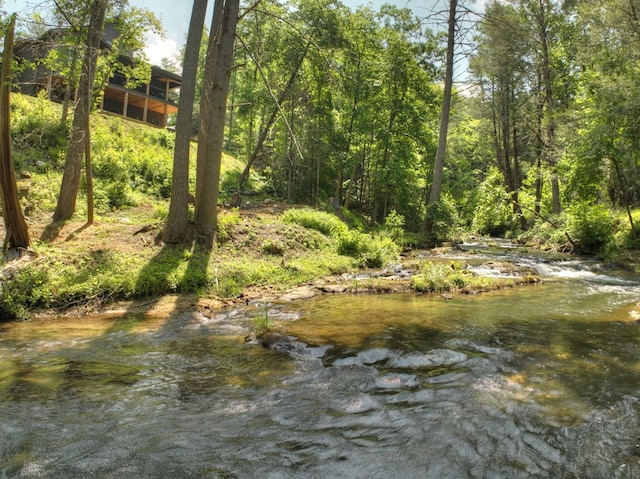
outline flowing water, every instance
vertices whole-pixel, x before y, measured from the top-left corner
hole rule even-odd
[[[445,300],[438,296],[405,294],[324,296],[305,301],[267,307],[270,318],[296,338],[272,350],[244,343],[255,317],[265,313],[265,306],[252,306],[205,316],[187,312],[170,318],[85,318],[0,325],[0,477],[49,478],[394,478],[640,478],[640,305],[640,278],[574,259],[542,259],[519,255],[518,260],[546,278],[543,284]],[[477,255],[460,254],[471,261],[489,253],[480,251]],[[513,254],[501,251],[496,259],[502,261]]]

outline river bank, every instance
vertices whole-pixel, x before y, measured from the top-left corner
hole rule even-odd
[[[81,218],[62,224],[51,224],[45,215],[29,218],[34,248],[24,257],[4,264],[0,280],[3,284],[0,312],[2,320],[37,318],[67,315],[142,313],[147,314],[164,314],[189,308],[207,311],[259,301],[288,301],[307,298],[320,294],[380,292],[398,292],[435,293],[447,296],[457,293],[471,293],[537,282],[536,274],[525,269],[517,270],[507,262],[503,264],[490,262],[472,272],[467,264],[441,260],[445,254],[461,246],[451,245],[426,251],[401,251],[384,230],[370,235],[345,228],[343,235],[350,243],[331,235],[338,218],[327,213],[310,211],[315,224],[287,220],[283,213],[297,207],[281,203],[264,202],[245,209],[221,210],[219,239],[213,251],[203,251],[196,245],[168,245],[161,242],[162,222],[153,206],[145,205],[100,216],[92,226],[86,226]],[[631,252],[622,257],[628,269],[637,270],[638,256]],[[492,239],[495,247],[512,248],[513,244]],[[367,267],[372,259],[381,263],[378,267]],[[473,252],[473,243],[465,247]],[[478,269],[491,274],[479,274]],[[435,268],[428,263],[441,264]]]
[[[128,303],[132,309],[163,296],[191,297],[196,296],[202,301],[218,304],[241,301],[248,295],[263,294],[264,290],[283,291],[315,278],[348,272],[358,268],[357,259],[337,254],[331,239],[316,231],[279,221],[284,205],[268,202],[249,209],[219,211],[219,237],[214,251],[206,251],[197,244],[185,245],[162,244],[163,215],[158,213],[158,204],[142,205],[101,215],[88,227],[81,217],[65,223],[51,224],[47,213],[28,218],[33,248],[24,258],[5,263],[2,270],[2,298],[0,302],[0,318],[7,320],[56,315],[97,313],[116,304]],[[4,235],[4,229],[0,225],[0,235]]]

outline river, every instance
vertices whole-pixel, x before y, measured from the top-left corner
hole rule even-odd
[[[439,296],[407,294],[322,296],[299,302],[249,306],[206,316],[189,312],[169,318],[95,317],[0,325],[0,477],[39,478],[368,478],[453,478],[640,478],[640,277],[570,257],[537,257],[501,250],[458,253],[458,259],[474,261],[488,257],[527,264],[544,279],[544,283],[476,295],[460,295],[447,300]],[[266,314],[295,339],[276,351],[244,342],[256,317]]]

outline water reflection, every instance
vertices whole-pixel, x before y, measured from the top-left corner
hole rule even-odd
[[[640,423],[640,341],[633,313],[637,308],[637,285],[627,278],[557,277],[546,284],[474,296],[458,296],[448,302],[439,297],[404,295],[325,296],[300,303],[271,306],[270,317],[297,340],[289,355],[246,344],[243,339],[264,307],[245,308],[205,317],[189,312],[169,318],[90,318],[0,325],[0,470],[3,477],[45,477],[378,478],[640,478],[639,455],[636,444]]]

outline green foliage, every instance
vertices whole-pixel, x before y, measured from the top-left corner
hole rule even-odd
[[[63,164],[66,152],[69,129],[67,124],[60,123],[60,107],[53,104],[42,96],[34,98],[13,94],[11,98],[11,102],[13,155],[17,169],[34,169],[41,172],[57,168]]]
[[[341,202],[348,196],[350,207],[356,206],[359,213],[381,224],[387,211],[395,209],[411,227],[422,223],[422,193],[424,189],[424,162],[436,148],[433,124],[439,114],[438,104],[439,88],[434,82],[441,53],[436,38],[409,9],[387,6],[376,13],[372,8],[363,8],[355,12],[339,7],[327,0],[297,2],[292,10],[276,3],[264,7],[270,15],[248,12],[246,21],[239,25],[240,34],[260,66],[260,73],[253,68],[239,69],[234,73],[231,96],[235,105],[233,119],[229,124],[228,146],[240,157],[250,156],[262,127],[274,109],[273,92],[288,93],[280,100],[281,112],[287,112],[288,120],[274,122],[254,167],[264,174],[270,193],[292,202],[317,205],[336,195],[336,185]],[[313,34],[313,44],[322,46],[322,55],[299,40],[295,28]],[[239,49],[237,63],[247,64],[247,52]],[[278,19],[284,20],[295,29],[283,29]],[[260,74],[266,81],[255,81]]]
[[[429,213],[433,219],[433,223],[431,228],[429,240],[431,244],[437,244],[442,241],[452,240],[460,222],[455,202],[451,196],[447,194],[443,194],[439,201],[432,205]]]
[[[349,256],[357,259],[363,256],[369,249],[370,240],[371,240],[370,236],[359,231],[355,230],[348,230],[339,235],[338,242],[337,252],[342,255]]]
[[[569,215],[568,226],[571,236],[575,239],[578,252],[586,254],[595,254],[604,252],[607,247],[613,245],[615,230],[618,222],[616,216],[605,206],[601,204],[577,203],[572,205],[568,213]]]
[[[382,229],[389,238],[397,244],[401,246],[403,245],[404,233],[405,220],[404,216],[397,213],[396,210],[392,210],[387,216]]]
[[[241,218],[239,214],[237,209],[234,208],[233,210],[229,211],[224,214],[218,215],[217,220],[217,241],[222,244],[230,238],[230,229],[241,222]]]
[[[348,227],[336,216],[330,213],[316,210],[309,208],[301,208],[297,209],[289,209],[284,212],[281,219],[286,223],[293,223],[319,232],[329,237],[338,237],[348,231]]]
[[[459,263],[451,262],[450,264],[430,262],[426,262],[421,265],[419,274],[415,275],[412,279],[412,287],[418,292],[445,292],[460,289],[465,286],[466,282],[464,277],[466,274]]]
[[[42,211],[53,211],[56,205],[58,190],[51,185],[59,185],[61,182],[62,174],[56,171],[46,171],[45,173],[33,175],[28,184],[28,193],[26,199],[26,203]]]
[[[352,229],[365,230],[369,227],[369,220],[365,217],[361,215],[355,213],[343,207],[341,211],[347,225]]]
[[[24,320],[29,318],[29,309],[48,307],[51,302],[51,292],[48,287],[50,278],[48,269],[40,268],[35,265],[28,265],[15,274],[13,280],[0,283],[0,318],[7,319],[13,319]]]
[[[161,129],[140,126],[118,118],[93,115],[92,120],[92,152],[94,180],[94,199],[97,212],[104,212],[136,205],[143,195],[158,200],[169,198],[170,193],[173,157],[174,134]],[[14,157],[17,168],[35,173],[30,181],[27,202],[40,210],[51,210],[55,207],[57,191],[52,185],[60,184],[59,175],[63,166],[67,147],[68,125],[60,123],[61,107],[43,97],[33,98],[15,93],[12,98],[12,136]]]
[[[0,299],[0,309],[11,317],[27,317],[28,311],[36,309],[60,308],[75,305],[99,304],[108,299],[123,299],[137,296],[135,278],[132,272],[138,271],[142,264],[141,259],[104,250],[94,252],[90,255],[78,254],[68,251],[51,250],[44,256],[16,272],[15,277],[5,284]]]
[[[242,169],[237,165],[233,165],[222,173],[220,184],[220,197],[225,200],[229,200],[235,192],[240,191],[240,186],[239,184],[242,173]],[[264,178],[252,171],[249,175],[247,180],[242,186],[242,192],[250,191],[259,194],[261,194],[264,187]]]
[[[340,275],[348,272],[358,267],[357,261],[351,257],[343,256],[328,250],[324,250],[322,254],[308,255],[292,259],[287,261],[286,266],[290,270],[295,271],[296,275],[303,281],[307,281],[327,274],[334,275]]]
[[[496,168],[491,168],[486,178],[478,188],[476,208],[472,226],[473,230],[480,234],[498,237],[502,236],[508,231],[514,227],[514,222],[511,205],[500,173]]]
[[[338,238],[337,252],[341,255],[349,256],[357,260],[362,267],[381,267],[396,258],[401,251],[401,247],[389,237],[383,234],[371,235],[355,230],[349,230],[340,234]]]
[[[553,224],[538,218],[528,229],[519,235],[518,239],[521,243],[547,250],[563,250],[570,247],[566,233],[566,227],[567,215],[563,214],[552,217]]]
[[[615,243],[620,249],[629,250],[640,250],[640,210],[637,209],[632,212],[632,217],[635,233],[631,230],[631,227],[627,213],[620,213],[618,216],[618,221],[619,227],[615,234]]]
[[[268,239],[263,242],[261,248],[262,252],[266,254],[277,256],[281,256],[285,254],[286,249],[284,244],[281,241]]]
[[[295,271],[288,268],[283,268],[281,258],[269,256],[257,259],[247,256],[243,257],[224,258],[224,261],[218,261],[213,268],[213,281],[211,287],[215,295],[223,297],[234,297],[240,294],[245,287],[265,287],[275,285],[283,285],[292,286],[300,278]]]
[[[174,139],[168,131],[150,128],[141,129],[132,123],[124,122],[119,118],[108,118],[95,118],[92,138],[94,174],[96,179],[96,205],[98,210],[117,209],[137,204],[134,191],[159,199],[168,198],[170,194],[173,157],[173,145]]]
[[[253,321],[254,325],[255,333],[256,337],[260,337],[267,333],[272,327],[272,323],[269,317],[268,307],[265,305],[263,312],[259,315],[254,317]]]
[[[332,214],[307,208],[300,209],[289,209],[283,213],[282,218],[284,222],[297,224],[306,228],[312,229],[332,238],[336,241],[336,250],[339,255],[347,256],[356,259],[361,266],[368,267],[380,267],[398,256],[401,250],[401,244],[396,242],[401,233],[398,229],[403,220],[401,216],[394,212],[389,216],[390,222],[389,228],[377,234],[368,234],[358,230],[351,230],[336,216]]]
[[[435,262],[426,261],[421,265],[419,274],[415,275],[412,279],[412,288],[418,292],[438,293],[462,291],[463,292],[469,292],[484,288],[491,289],[504,284],[509,285],[513,282],[480,277],[463,268],[461,263],[453,261],[449,263]]]

